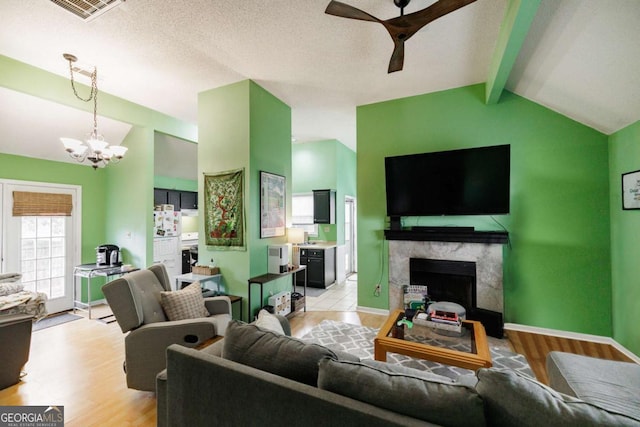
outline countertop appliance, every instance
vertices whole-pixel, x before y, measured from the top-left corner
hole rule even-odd
[[[104,244],[106,245],[101,245],[96,248],[96,265],[101,266],[111,265],[112,266],[117,266],[122,265],[122,261],[120,249],[118,246],[110,244]]]

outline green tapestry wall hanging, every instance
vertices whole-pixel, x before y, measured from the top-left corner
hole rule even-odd
[[[215,247],[215,249],[240,250],[245,250],[244,213],[243,195],[244,191],[244,169],[223,172],[216,174],[205,174],[204,178],[205,226],[205,241],[206,245]]]

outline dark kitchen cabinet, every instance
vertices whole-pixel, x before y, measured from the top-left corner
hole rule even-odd
[[[333,190],[313,190],[314,212],[314,223],[319,224],[335,224],[336,202],[336,192]]]
[[[300,264],[307,266],[307,287],[325,288],[335,282],[335,253],[336,247],[330,248],[315,248],[311,249],[303,247],[300,251]],[[304,277],[297,277],[297,285],[303,287]]]
[[[179,209],[180,211],[180,191],[171,190],[167,190],[167,204],[170,204],[174,206],[174,210],[178,211]]]
[[[174,205],[174,210],[179,211],[182,209],[197,209],[197,205],[198,193],[196,192],[154,188],[154,205],[169,204]]]
[[[197,201],[198,197],[198,192],[192,192],[180,191],[180,209],[197,209],[198,207]]]
[[[154,188],[154,205],[168,204],[167,203],[168,197],[166,189]]]

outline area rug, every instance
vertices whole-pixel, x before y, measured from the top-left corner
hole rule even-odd
[[[378,329],[331,320],[324,320],[301,338],[305,341],[317,343],[332,349],[348,352],[363,359],[373,359],[374,349],[374,339],[378,332]],[[413,358],[395,353],[387,353],[387,362],[427,371],[454,379],[461,375],[473,373],[471,370],[420,359]],[[514,353],[507,349],[508,345],[505,340],[496,340],[504,343],[490,342],[490,351],[494,367],[513,369],[531,377],[536,378],[523,354]],[[454,345],[445,345],[448,347],[463,351],[469,351],[469,345],[461,342]],[[430,338],[425,338],[423,342],[427,342]]]
[[[53,315],[42,319],[33,324],[32,331],[37,331],[41,330],[62,324],[77,320],[82,318],[82,316],[70,313],[62,313],[64,314]]]

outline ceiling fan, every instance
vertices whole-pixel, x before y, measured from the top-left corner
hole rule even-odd
[[[394,50],[391,57],[388,69],[388,73],[402,70],[404,59],[404,42],[429,23],[447,14],[476,1],[477,0],[440,0],[422,10],[410,14],[404,15],[404,9],[410,2],[410,0],[393,0],[395,5],[400,8],[400,16],[395,18],[385,20],[381,20],[361,10],[347,4],[337,1],[332,0],[326,8],[325,13],[340,17],[380,23],[387,29],[394,43]]]

